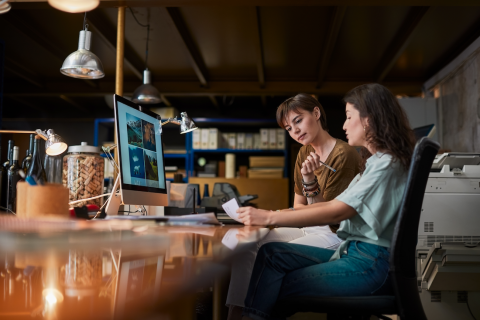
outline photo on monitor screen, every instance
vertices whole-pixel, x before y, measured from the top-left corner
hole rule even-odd
[[[144,150],[144,159],[146,176],[147,182],[147,186],[152,187],[158,187],[158,180],[159,182],[157,163],[157,154],[153,152],[146,150]]]
[[[154,152],[156,152],[156,151],[155,128],[153,123],[147,122],[149,121],[142,120],[143,140],[143,147]]]
[[[141,178],[141,179],[145,178],[145,168],[143,158],[143,149],[139,148],[129,145],[130,169],[131,176],[135,178]]]
[[[128,113],[126,113],[126,122],[128,137],[128,144],[143,148],[142,129],[142,120]]]

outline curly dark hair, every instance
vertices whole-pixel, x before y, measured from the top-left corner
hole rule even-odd
[[[349,91],[343,99],[344,102],[352,104],[359,112],[361,118],[368,118],[368,125],[366,128],[366,141],[377,150],[381,150],[393,157],[393,161],[400,161],[405,170],[409,169],[414,147],[416,142],[414,134],[410,127],[408,119],[405,112],[394,95],[385,87],[379,84],[374,83],[359,86]],[[362,148],[360,153],[362,158],[361,171],[363,173],[366,161],[371,155],[366,148]]]

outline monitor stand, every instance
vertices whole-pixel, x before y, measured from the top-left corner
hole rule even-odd
[[[118,175],[115,181],[115,183],[112,189],[110,197],[108,198],[108,202],[105,210],[106,214],[111,216],[114,215],[118,215],[118,212],[121,204],[123,203],[122,198],[122,194],[120,186],[120,175]],[[117,193],[117,189],[120,189],[120,193]]]

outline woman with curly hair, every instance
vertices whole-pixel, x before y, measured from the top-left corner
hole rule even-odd
[[[347,296],[388,294],[391,289],[388,278],[389,260],[389,249],[396,219],[405,187],[415,140],[406,115],[396,99],[388,89],[378,84],[366,84],[353,89],[343,98],[346,105],[346,120],[344,125],[349,145],[362,147],[362,163],[361,172],[353,179],[348,188],[332,201],[318,203],[296,210],[294,214],[256,209],[251,207],[238,208],[237,212],[245,225],[270,225],[296,227],[329,225],[341,222],[336,235],[345,240],[336,250],[287,243],[270,243],[262,246],[257,256],[245,301],[244,316],[255,319],[268,319],[277,299],[296,296]]]

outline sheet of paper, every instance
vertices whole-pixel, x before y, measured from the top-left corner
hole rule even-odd
[[[229,201],[223,204],[222,206],[226,213],[233,219],[239,222],[243,222],[238,218],[238,214],[236,211],[239,207],[239,206],[235,198],[234,198]]]
[[[229,248],[229,249],[234,250],[238,244],[239,242],[238,238],[235,236],[237,235],[239,231],[235,228],[236,229],[231,229],[227,231],[222,240],[222,244]]]

